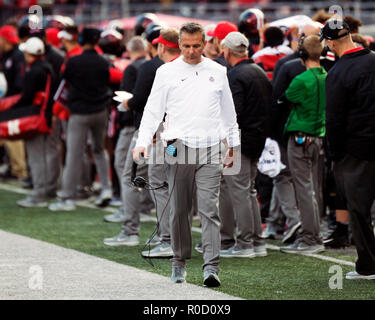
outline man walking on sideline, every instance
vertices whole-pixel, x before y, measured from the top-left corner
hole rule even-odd
[[[148,153],[147,149],[151,143],[153,136],[166,112],[165,130],[160,137],[169,145],[166,151],[167,172],[171,207],[171,241],[173,252],[171,280],[176,283],[184,282],[186,276],[185,261],[191,257],[192,241],[189,217],[192,205],[194,184],[196,188],[198,210],[202,220],[202,229],[204,285],[211,287],[219,286],[220,222],[217,205],[222,169],[220,161],[220,144],[222,139],[226,137],[229,147],[227,155],[233,155],[233,148],[240,144],[235,110],[225,68],[207,58],[201,57],[205,44],[205,33],[203,27],[196,23],[187,23],[182,26],[179,33],[179,45],[183,56],[158,68],[148,101],[145,108],[136,145],[132,156],[138,161],[142,152],[147,159]],[[233,158],[225,165],[229,167],[233,165]]]

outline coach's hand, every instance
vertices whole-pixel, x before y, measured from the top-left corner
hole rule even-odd
[[[225,156],[223,160],[224,165],[224,169],[231,168],[233,165],[235,160],[238,156],[238,151],[236,151],[232,148],[229,148],[227,151]]]
[[[123,100],[122,105],[122,107],[128,111],[130,111],[130,108],[128,104],[129,99],[125,100]]]
[[[143,158],[147,159],[148,157],[148,155],[147,148],[143,147],[139,146],[141,147],[137,147],[132,150],[133,158],[134,161],[136,162],[141,160],[141,158]]]

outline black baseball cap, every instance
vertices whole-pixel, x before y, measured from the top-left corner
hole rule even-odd
[[[322,41],[325,39],[331,40],[335,40],[343,37],[349,34],[350,30],[349,25],[345,22],[341,20],[328,20],[324,27],[321,29],[320,36],[320,41]],[[346,30],[346,32],[342,32],[342,30]]]

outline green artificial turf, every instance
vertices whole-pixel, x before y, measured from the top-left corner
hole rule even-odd
[[[241,259],[237,258],[227,259],[222,258],[220,264],[220,278],[222,282],[222,286],[216,290],[232,295],[248,299],[375,299],[375,281],[361,280],[351,281],[343,279],[343,290],[333,290],[329,288],[329,279],[334,275],[329,273],[329,269],[334,263],[300,255],[284,254],[277,251],[268,250],[269,256],[251,259]],[[17,207],[16,201],[24,196],[0,190],[0,229],[22,235],[52,243],[99,257],[153,272],[169,277],[171,269],[170,261],[166,259],[153,259],[154,268],[139,255],[144,246],[130,247],[108,247],[103,244],[103,239],[117,234],[120,230],[120,224],[103,223],[104,211],[93,209],[80,208],[74,212],[51,212],[47,209],[24,209]],[[192,259],[187,261],[187,282],[202,286],[202,256],[193,250]],[[140,240],[144,243],[154,230],[154,223],[148,222],[141,225]],[[325,254],[350,261],[354,261],[352,257],[325,253]],[[201,235],[193,231],[193,245],[200,240]],[[346,272],[351,271],[353,267],[341,265],[344,277]],[[269,243],[280,245],[276,241]]]

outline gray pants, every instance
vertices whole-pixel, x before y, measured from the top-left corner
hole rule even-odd
[[[321,244],[322,240],[320,234],[320,221],[319,208],[316,196],[316,192],[318,185],[318,164],[319,156],[322,146],[322,139],[316,139],[306,147],[302,146],[297,146],[294,141],[294,136],[291,136],[288,141],[288,154],[289,166],[292,174],[294,187],[296,192],[297,203],[301,216],[302,229],[298,239],[310,245]]]
[[[47,135],[41,134],[29,139],[25,140],[25,144],[27,152],[27,158],[31,173],[33,184],[33,189],[31,196],[38,200],[42,200],[48,198],[55,197],[58,186],[58,182],[60,173],[61,162],[60,155],[60,145],[59,136],[61,128],[60,127],[60,121],[57,119],[53,126],[52,133]]]
[[[138,235],[139,231],[140,220],[141,198],[140,199],[141,192],[150,192],[147,190],[139,190],[132,185],[131,180],[133,161],[132,150],[134,149],[138,135],[138,129],[134,134],[130,143],[126,157],[124,166],[121,177],[121,193],[125,218],[123,225],[123,230],[125,234],[130,235]],[[138,165],[136,174],[143,177],[147,180],[147,163],[142,164]]]
[[[222,221],[235,220],[236,230],[236,246],[240,249],[247,249],[256,246],[263,245],[264,241],[261,237],[262,231],[260,210],[257,198],[257,193],[255,187],[255,180],[257,173],[257,167],[258,159],[252,160],[241,153],[241,168],[239,173],[235,175],[223,175],[227,187],[220,190],[221,194],[220,200],[220,217]],[[233,207],[232,212],[226,210],[231,203]],[[232,229],[231,234],[233,239],[234,229]],[[227,236],[229,229],[225,233]],[[227,216],[232,215],[232,217]]]
[[[294,186],[292,180],[292,176],[288,165],[287,152],[284,147],[280,146],[281,158],[282,163],[286,165],[286,168],[281,171],[273,180],[274,187],[273,190],[272,197],[269,214],[267,218],[267,225],[270,230],[276,231],[277,225],[281,219],[285,216],[288,229],[292,227],[300,221],[300,213],[297,206],[296,196]]]
[[[108,156],[104,147],[107,119],[107,111],[105,110],[92,114],[72,114],[69,120],[67,130],[67,148],[66,165],[63,176],[63,197],[69,199],[73,198],[77,184],[81,178],[76,174],[82,172],[82,153],[85,150],[87,141],[88,133],[91,132],[92,144],[92,150],[96,167],[98,172],[101,184],[103,189],[110,189],[111,185],[109,177],[109,163]]]
[[[115,167],[116,173],[120,182],[120,189],[122,185],[121,182],[125,164],[133,137],[136,130],[134,126],[124,127],[120,132],[118,140],[116,144],[115,153],[114,165]],[[148,213],[150,209],[153,205],[152,204],[152,200],[150,194],[147,190],[140,191],[140,194],[138,195],[140,203],[140,212]],[[119,210],[123,212],[125,210],[122,205]]]
[[[225,178],[222,175],[220,187],[219,202],[219,213],[221,221],[221,228],[220,232],[221,236],[221,249],[224,250],[231,248],[235,243],[234,232],[236,225],[235,218],[234,205],[233,205],[228,183],[227,183]]]
[[[169,193],[168,188],[159,188],[161,189],[154,190],[149,193],[151,193],[155,204],[159,226],[158,230],[158,234],[164,243],[165,242],[170,243],[170,208]],[[152,147],[150,154],[151,159],[153,160],[152,164],[148,164],[148,173],[150,186],[154,188],[160,185],[168,180],[166,172],[166,168],[165,164],[162,164],[164,159],[164,148],[161,140],[158,140]]]
[[[125,163],[126,159],[132,139],[135,131],[135,126],[130,126],[132,127],[125,127],[120,131],[115,150],[115,155],[114,164],[117,175],[121,182],[121,178]]]
[[[219,192],[222,169],[219,159],[220,155],[220,144],[207,149],[193,149],[183,145],[179,140],[174,144],[177,148],[177,158],[166,155],[168,182],[171,195],[171,215],[170,219],[171,235],[171,243],[174,254],[172,261],[172,266],[185,266],[185,260],[191,258],[192,245],[191,228],[189,217],[192,211],[194,190],[194,184],[196,187],[198,212],[201,217],[203,257],[204,261],[203,270],[208,270],[219,271],[220,237],[220,221],[217,204]],[[207,158],[213,161],[198,161]],[[184,157],[189,158],[189,161]]]

